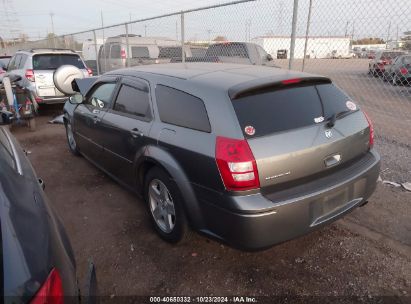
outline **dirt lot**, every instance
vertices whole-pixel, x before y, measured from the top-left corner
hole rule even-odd
[[[88,259],[92,258],[97,266],[100,293],[114,299],[123,295],[152,295],[156,296],[173,295],[185,296],[226,295],[251,295],[314,296],[325,302],[324,296],[332,296],[331,300],[342,300],[348,303],[355,300],[349,296],[365,297],[354,301],[394,303],[409,303],[411,299],[411,192],[380,184],[370,203],[331,225],[305,236],[261,252],[251,253],[236,250],[197,234],[189,244],[171,246],[161,241],[152,230],[144,205],[132,194],[122,188],[82,158],[73,156],[67,149],[64,126],[46,124],[55,112],[49,109],[37,120],[38,130],[32,133],[23,128],[15,128],[14,133],[26,150],[30,150],[29,158],[38,174],[46,182],[46,193],[62,218],[73,245],[78,265],[78,277],[83,282]],[[406,179],[410,176],[410,158],[393,158],[392,154],[404,153],[409,157],[411,140],[404,138],[405,144],[381,141],[377,144],[382,153],[385,172],[393,172],[392,177]],[[391,131],[383,129],[380,136],[389,139]],[[386,112],[387,120],[393,115]],[[371,79],[370,86],[377,80]],[[401,168],[400,174],[396,168]]]

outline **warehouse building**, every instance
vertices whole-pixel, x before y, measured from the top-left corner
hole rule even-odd
[[[307,43],[307,57],[312,58],[348,58],[351,54],[351,43],[349,37],[318,36],[314,37],[309,37]],[[270,54],[275,58],[277,58],[277,53],[280,56],[285,54],[289,59],[291,38],[289,36],[261,36],[252,39],[253,42],[261,46]],[[295,46],[295,58],[303,58],[304,54],[305,37],[296,37]]]

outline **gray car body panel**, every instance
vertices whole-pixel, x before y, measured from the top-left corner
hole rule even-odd
[[[136,171],[146,162],[151,162],[164,168],[176,182],[183,196],[188,218],[195,229],[234,245],[251,249],[263,248],[296,237],[337,218],[365,202],[374,190],[379,170],[379,155],[368,148],[369,130],[366,118],[360,110],[338,119],[332,130],[334,136],[330,139],[325,137],[326,123],[323,123],[248,140],[258,166],[261,188],[247,191],[232,192],[225,190],[215,159],[215,146],[217,135],[237,139],[245,139],[228,93],[230,88],[261,81],[277,82],[286,79],[320,77],[315,75],[292,71],[244,65],[193,63],[148,66],[119,70],[108,73],[104,77],[133,77],[147,81],[150,86],[153,120],[144,149],[137,153],[133,164]],[[211,133],[198,131],[161,122],[158,111],[155,90],[159,84],[174,88],[196,96],[204,101],[211,127]],[[77,106],[67,103],[65,107],[66,119],[71,121],[76,133],[76,120],[72,118]],[[327,168],[324,162],[328,155],[341,154],[341,160],[337,165]],[[111,174],[117,180],[141,195],[141,181],[131,185]],[[287,170],[293,172],[278,179],[264,180],[268,176],[272,176]],[[103,145],[101,152],[104,158],[108,153]],[[99,167],[110,174],[107,169],[100,165]],[[79,145],[80,152],[87,155]],[[280,226],[282,233],[277,232]]]

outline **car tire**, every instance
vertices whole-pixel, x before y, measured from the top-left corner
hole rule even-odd
[[[65,125],[67,142],[71,153],[76,156],[80,156],[80,153],[76,142],[74,136],[71,123],[69,121],[65,120]]]
[[[180,191],[174,180],[162,169],[158,167],[153,167],[148,173],[145,178],[144,189],[144,197],[148,210],[150,218],[155,230],[162,239],[170,243],[185,242],[189,240],[191,233],[186,215],[184,210],[183,199]]]

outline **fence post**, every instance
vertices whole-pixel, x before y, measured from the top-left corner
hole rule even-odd
[[[96,67],[97,75],[100,75],[99,60],[98,54],[99,52],[97,46],[97,42],[96,33],[94,29],[93,31],[94,43],[95,47],[96,61]]]
[[[182,11],[181,16],[181,38],[182,54],[182,62],[184,65],[185,61],[185,53],[184,49],[185,35],[185,31],[184,18],[184,14]]]
[[[305,40],[304,51],[302,66],[302,71],[304,71],[305,65],[306,56],[308,40],[310,24],[311,16],[312,4],[312,0],[310,0],[309,3],[309,8],[307,21],[306,30]]]
[[[128,25],[129,24],[125,23],[126,39],[126,66],[129,67],[130,67],[130,60],[128,59],[131,54],[130,50],[129,49],[129,38],[128,29]]]
[[[293,14],[292,21],[292,29],[290,47],[290,54],[289,65],[289,69],[292,69],[294,58],[295,45],[296,33],[297,20],[298,6],[298,0],[294,0]]]

